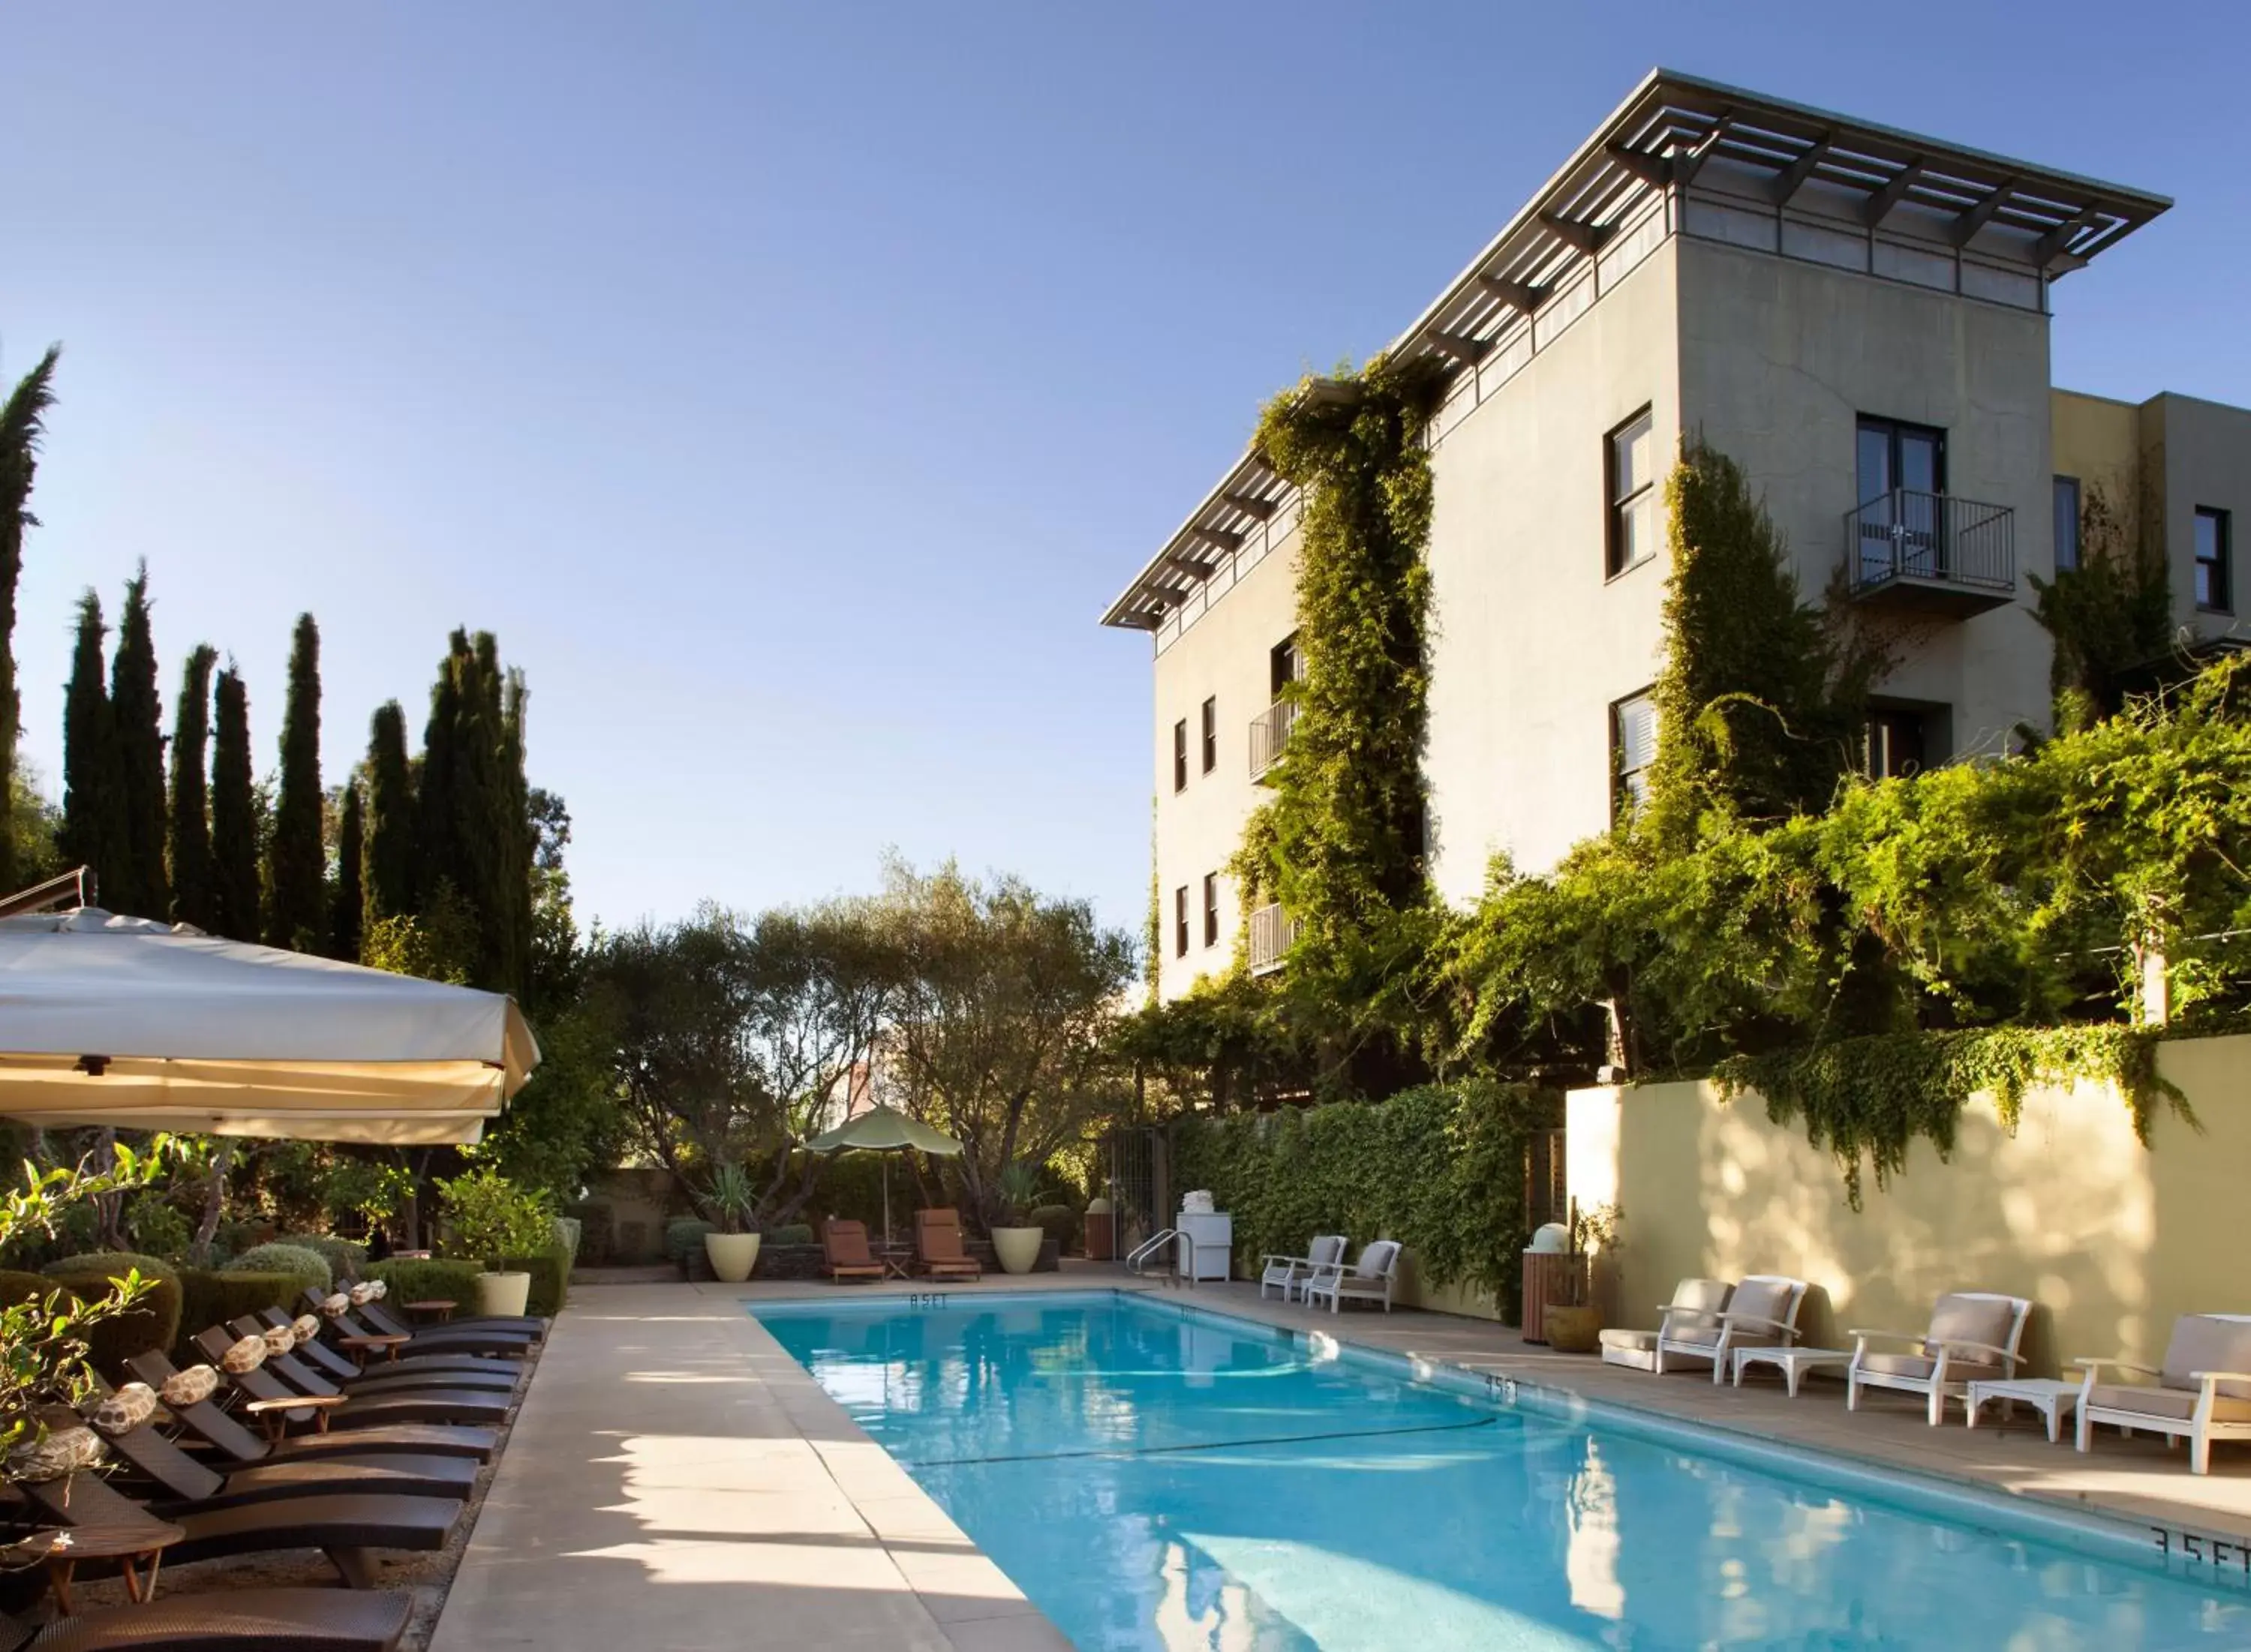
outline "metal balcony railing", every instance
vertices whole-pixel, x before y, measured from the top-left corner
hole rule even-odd
[[[1250,916],[1250,969],[1254,975],[1268,973],[1282,968],[1286,955],[1300,933],[1301,921],[1285,913],[1278,903],[1253,909]]]
[[[1286,699],[1277,702],[1251,720],[1249,736],[1250,777],[1255,781],[1262,778],[1278,759],[1288,741],[1299,715],[1299,703]]]
[[[2009,508],[1941,494],[1900,488],[1874,497],[1845,515],[1845,550],[1849,586],[1856,597],[1900,584],[1943,596],[1950,589],[1969,598],[1973,606],[1992,606],[2014,596],[2016,582],[2013,548],[2013,511]]]

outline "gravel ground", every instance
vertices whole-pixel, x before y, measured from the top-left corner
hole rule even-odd
[[[421,1552],[381,1552],[382,1586],[411,1593],[415,1605],[400,1652],[424,1652],[433,1632],[461,1557],[472,1536],[489,1484],[510,1439],[518,1410],[511,1408],[500,1429],[500,1448],[480,1473],[471,1496],[444,1550]],[[161,1569],[160,1598],[173,1599],[256,1586],[340,1586],[335,1570],[318,1551],[301,1550],[220,1559]],[[73,1600],[81,1612],[98,1607],[129,1604],[121,1578],[73,1583]],[[536,1348],[525,1358],[534,1367],[542,1353]]]

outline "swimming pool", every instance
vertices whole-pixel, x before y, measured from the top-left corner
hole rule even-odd
[[[2251,1646],[2251,1593],[2153,1566],[1968,1496],[1950,1518],[1904,1481],[1893,1498],[1873,1476],[1707,1455],[1615,1417],[1588,1422],[1416,1379],[1399,1364],[1178,1303],[1111,1291],[1003,1297],[958,1293],[931,1307],[889,1297],[756,1307],[756,1317],[1084,1652],[1196,1648],[1218,1652],[1604,1649],[1941,1647],[2026,1651]]]

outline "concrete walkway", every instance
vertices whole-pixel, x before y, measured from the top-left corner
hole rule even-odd
[[[433,1652],[516,1647],[610,1652],[614,1649],[885,1648],[922,1652],[1030,1652],[1069,1644],[899,1467],[872,1442],[745,1311],[746,1302],[835,1295],[823,1283],[618,1285],[579,1289],[553,1331],[432,1642]],[[1134,1279],[1119,1268],[1080,1263],[1063,1273],[944,1288],[945,1294],[1123,1286],[1479,1372],[1494,1372],[1773,1441],[2093,1510],[2180,1532],[2251,1540],[2251,1452],[2221,1447],[2212,1476],[2190,1476],[2183,1451],[2104,1430],[2088,1456],[2047,1442],[2038,1419],[2021,1410],[2012,1424],[1928,1426],[1919,1398],[1879,1393],[1848,1414],[1840,1382],[1815,1380],[1793,1401],[1775,1383],[1736,1390],[1687,1372],[1657,1378],[1527,1344],[1499,1324],[1424,1312],[1325,1314],[1259,1298],[1253,1284],[1202,1285],[1191,1293]],[[855,1293],[930,1291],[918,1282],[855,1288]]]
[[[868,1649],[895,1652],[1068,1652],[1069,1642],[743,1309],[739,1289],[668,1284],[580,1289],[553,1329],[432,1642],[433,1652],[537,1647],[545,1652],[687,1652]]]

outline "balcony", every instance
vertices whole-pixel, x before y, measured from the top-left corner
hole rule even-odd
[[[1278,702],[1250,721],[1249,743],[1250,777],[1254,782],[1262,779],[1278,761],[1286,745],[1299,715],[1299,703],[1292,699]]]
[[[1301,933],[1301,921],[1285,914],[1278,904],[1269,904],[1251,911],[1249,924],[1250,970],[1254,976],[1271,973],[1282,968],[1288,952]]]
[[[1904,612],[1935,618],[1964,619],[2010,603],[2016,596],[2012,509],[1956,496],[1908,489],[1893,489],[1864,503],[1845,515],[1845,557],[1849,591],[1853,598]]]

